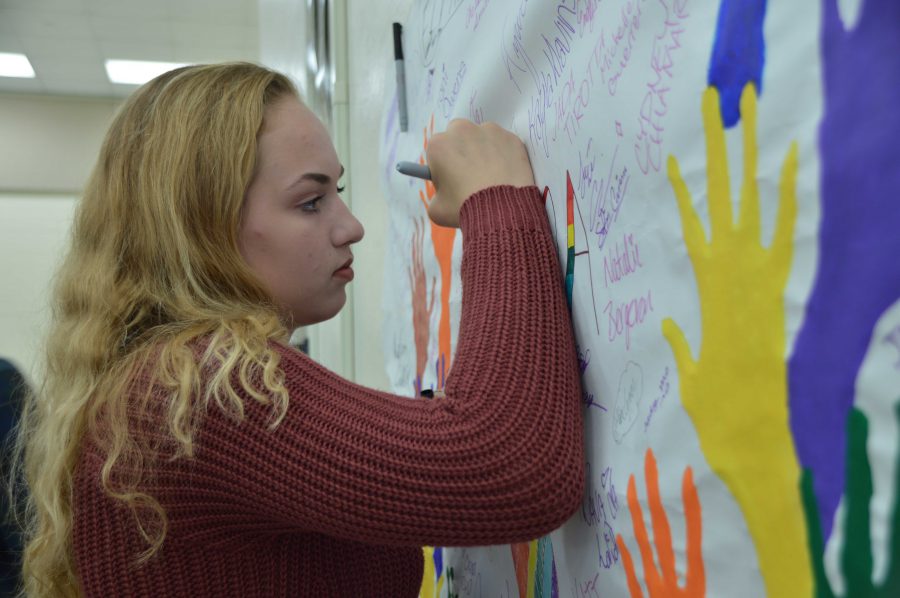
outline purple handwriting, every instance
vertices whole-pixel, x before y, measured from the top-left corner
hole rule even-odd
[[[608,339],[611,344],[619,337],[624,336],[626,350],[630,350],[632,329],[644,322],[648,314],[653,311],[651,290],[648,290],[646,297],[641,296],[615,306],[611,299],[604,309],[604,313],[608,313],[609,330]]]
[[[467,12],[466,27],[472,29],[472,31],[476,31],[480,22],[482,16],[490,0],[473,0],[469,6]]]
[[[580,197],[589,200],[591,220],[591,229],[598,237],[598,248],[603,249],[612,225],[616,220],[621,206],[624,200],[630,178],[627,166],[623,166],[619,171],[616,166],[618,151],[617,146],[610,161],[608,171],[605,178],[596,178],[595,171],[596,158],[593,153],[593,139],[589,139],[584,154],[579,151],[579,167],[577,175],[577,190]]]
[[[603,530],[595,533],[596,542],[598,551],[598,562],[601,567],[605,569],[610,569],[618,562],[620,554],[613,529],[609,525],[605,525]],[[602,534],[602,545],[601,542],[601,532]]]
[[[441,71],[442,69],[441,81],[439,93],[439,102],[445,119],[449,117],[458,98],[459,92],[467,70],[466,63],[461,60],[451,89],[449,82],[449,76],[445,65],[442,64]]]
[[[632,234],[624,234],[621,247],[617,241],[613,247],[609,249],[607,256],[604,257],[604,265],[605,285],[608,289],[611,283],[615,283],[619,281],[643,267],[640,257],[638,244],[634,239]]]
[[[617,90],[618,82],[630,62],[633,46],[636,40],[636,35],[640,27],[641,5],[646,0],[628,0],[621,10],[621,21],[615,29],[610,38],[609,46],[606,45],[605,36],[601,34],[600,43],[602,58],[600,64],[601,77],[606,84],[609,95],[614,96]]]
[[[591,354],[589,349],[583,352],[576,346],[577,355],[579,364],[579,369],[582,376],[590,363]]]
[[[674,51],[681,47],[680,37],[685,31],[682,23],[689,15],[686,10],[687,0],[659,0],[666,11],[666,15],[662,31],[654,37],[651,53],[650,67],[656,78],[647,83],[648,90],[643,98],[638,118],[639,130],[635,138],[634,149],[639,168],[646,175],[651,168],[656,172],[660,170],[662,162],[662,148],[664,128],[663,119],[668,111],[666,95],[670,90],[674,64],[673,55]]]
[[[475,100],[476,100],[477,90],[474,89],[469,101],[469,119],[478,124],[482,124],[484,121],[484,116],[481,107],[476,105]]]
[[[596,527],[606,523],[610,524],[616,519],[619,507],[617,494],[612,479],[611,467],[607,467],[601,472],[599,482],[599,489],[595,488],[590,462],[586,460],[585,469],[586,494],[583,499],[581,512],[583,520],[589,527]]]
[[[586,29],[590,32],[593,32],[595,17],[597,13],[597,7],[600,0],[587,0],[576,7],[577,15],[577,21],[579,37],[583,37]]]
[[[651,404],[646,419],[645,417],[644,428],[646,434],[651,421],[654,415],[665,399],[668,396],[670,388],[669,373],[669,368],[666,367],[662,377],[658,386],[659,395]]]
[[[522,0],[513,25],[512,46],[513,55],[511,56],[505,44],[502,46],[505,65],[507,69],[509,80],[513,83],[521,95],[522,92],[513,71],[520,73],[527,73],[531,70],[522,66],[522,62],[530,64],[530,58],[525,50],[523,38],[524,20],[526,13],[528,0]],[[506,20],[503,29],[504,34],[502,38],[506,38]]]
[[[570,143],[574,142],[575,136],[580,129],[582,119],[591,99],[591,94],[595,81],[594,72],[600,68],[602,57],[603,38],[601,32],[594,47],[589,56],[584,72],[579,71],[577,79],[572,68],[560,89],[559,96],[555,103],[555,122],[553,141],[558,137],[560,128],[565,132]]]
[[[597,493],[599,498],[604,499],[607,509],[602,512],[604,517],[603,526],[595,535],[598,549],[598,561],[601,567],[609,570],[619,559],[619,552],[614,530],[611,522],[616,519],[619,506],[617,493],[612,480],[611,467],[606,467],[601,476],[601,489],[605,492],[602,497]],[[608,514],[610,519],[605,518]]]
[[[565,132],[570,144],[574,142],[576,135],[580,129],[584,111],[590,101],[590,91],[593,80],[593,74],[592,61],[589,59],[587,75],[576,88],[574,70],[570,70],[568,76],[561,87],[559,95],[555,102],[555,125],[553,131],[554,142],[559,136],[560,127]]]
[[[898,360],[894,365],[896,369],[900,369],[900,325],[898,325],[893,328],[893,330],[884,337],[884,342],[894,346],[894,347],[898,352]]]
[[[521,6],[514,25],[512,40],[512,53],[504,43],[503,54],[508,76],[521,94],[522,91],[516,76],[523,74],[529,75],[536,90],[531,97],[528,108],[529,130],[529,139],[533,146],[541,148],[545,157],[550,156],[547,128],[547,111],[552,106],[555,93],[563,76],[571,48],[571,42],[576,31],[570,20],[576,18],[575,10],[562,3],[557,6],[557,15],[549,26],[551,39],[546,31],[540,33],[543,42],[541,68],[537,66],[523,44],[523,22],[527,2],[523,2]]]
[[[593,151],[593,138],[589,138],[584,154],[579,149],[579,167],[577,172],[576,187],[577,194],[584,199],[591,201],[598,191],[598,187],[602,184],[602,180],[595,180],[594,173],[596,161]]]
[[[584,522],[590,527],[596,528],[595,536],[598,550],[598,564],[605,569],[610,569],[619,559],[619,552],[615,537],[613,525],[618,513],[618,495],[612,480],[612,472],[610,467],[605,468],[600,476],[600,489],[596,489],[593,482],[590,462],[585,462],[585,470],[587,495],[583,498],[581,513]]]
[[[593,393],[583,390],[582,393],[582,403],[586,408],[594,407],[606,412],[608,411],[606,407],[596,401]]]
[[[583,352],[576,345],[576,349],[580,374],[583,376],[590,363],[591,355],[590,348]],[[586,389],[582,389],[582,403],[586,408],[595,407],[605,412],[607,409],[601,404],[595,401],[594,394],[588,392]]]
[[[569,20],[576,17],[573,0],[573,7],[567,7],[564,2],[557,5],[557,17],[552,21],[558,35],[554,35],[552,42],[545,33],[540,34],[544,44],[542,52],[551,69],[555,85],[563,75],[568,55],[571,51],[570,42],[576,30]]]
[[[599,575],[597,572],[591,580],[584,581],[580,581],[576,578],[573,578],[572,598],[601,598],[597,587]]]
[[[622,170],[613,175],[613,171],[618,148],[617,146],[606,180],[606,185],[601,185],[601,193],[597,200],[595,205],[592,229],[598,237],[598,248],[602,249],[610,232],[610,228],[617,218],[621,206],[624,200],[630,177],[627,167],[622,167]]]

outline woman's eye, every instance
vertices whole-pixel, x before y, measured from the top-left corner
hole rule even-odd
[[[324,196],[320,196],[313,199],[303,203],[299,206],[302,211],[311,212],[318,212],[319,210],[318,205],[321,200],[324,199]]]
[[[346,187],[345,185],[343,186],[339,186],[337,187],[337,191],[338,193],[342,193],[345,191]]]

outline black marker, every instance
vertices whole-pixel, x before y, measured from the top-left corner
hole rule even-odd
[[[394,22],[393,26],[394,48],[398,105],[400,128],[401,132],[406,132],[408,128],[408,120],[406,96],[405,81],[405,72],[401,38],[402,32],[402,27],[400,23]]]

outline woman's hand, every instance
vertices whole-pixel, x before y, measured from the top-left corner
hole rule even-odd
[[[476,192],[492,186],[505,185],[520,187],[534,185],[535,181],[525,146],[517,136],[493,123],[476,124],[464,119],[454,119],[449,123],[446,131],[433,135],[428,143],[426,155],[436,193],[428,208],[429,217],[438,225],[449,227],[459,227],[459,212],[466,199]]]

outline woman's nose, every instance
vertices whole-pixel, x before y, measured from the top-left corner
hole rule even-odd
[[[333,231],[333,241],[335,246],[343,246],[359,242],[364,237],[364,227],[354,215],[350,212],[345,203],[341,200],[340,214],[338,216],[338,221]]]

